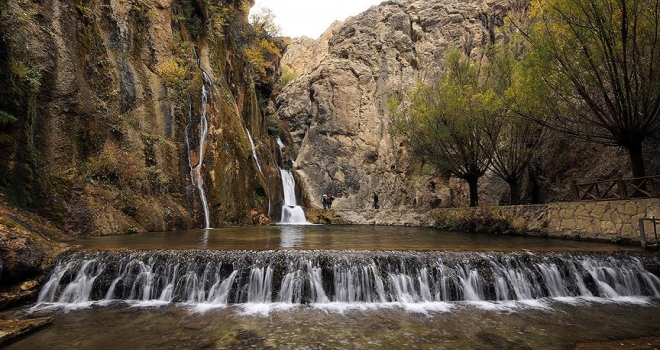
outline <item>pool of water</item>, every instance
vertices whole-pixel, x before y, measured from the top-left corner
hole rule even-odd
[[[138,307],[114,306],[59,312],[37,311],[32,316],[56,316],[53,325],[6,347],[10,349],[240,349],[531,349],[571,349],[576,343],[660,336],[660,301],[647,300],[634,302],[628,301],[556,303],[549,301],[529,305],[519,304],[460,304],[446,305],[444,310],[417,312],[398,307],[371,310],[356,308],[341,311],[302,306],[261,314],[247,306],[233,306],[201,312],[184,306]]]
[[[639,248],[612,244],[534,237],[506,236],[441,231],[427,228],[391,226],[304,225],[245,227],[80,238],[72,242],[82,250],[78,265],[98,268],[71,267],[71,272],[59,281],[61,293],[77,291],[81,296],[95,288],[105,295],[101,284],[112,282],[122,269],[121,257],[140,260],[145,267],[134,280],[152,289],[162,284],[168,271],[180,276],[172,284],[175,291],[208,275],[204,267],[214,258],[241,271],[243,278],[236,278],[232,288],[248,295],[246,302],[213,304],[163,301],[158,295],[140,300],[120,300],[109,298],[78,298],[82,301],[42,303],[31,307],[0,313],[0,318],[53,316],[51,325],[10,345],[7,349],[255,349],[569,349],[581,343],[660,336],[660,294],[653,291],[643,295],[608,297],[577,296],[510,300],[409,301],[392,298],[380,303],[362,301],[342,302],[336,297],[324,302],[294,303],[267,298],[261,302],[250,301],[252,286],[267,280],[253,277],[267,258],[288,258],[322,255],[318,260],[332,264],[321,277],[335,284],[326,286],[336,294],[345,289],[365,287],[364,283],[348,283],[372,255],[385,256],[377,274],[389,290],[395,290],[395,284],[420,289],[427,270],[424,266],[413,269],[396,262],[410,255],[443,255],[445,263],[467,264],[471,278],[478,275],[477,268],[491,266],[486,258],[501,254],[525,261],[508,266],[511,288],[528,285],[521,283],[530,261],[539,258],[544,271],[553,267],[553,259],[597,255],[617,266],[621,258],[644,255]],[[286,278],[280,276],[273,293],[281,293]],[[469,258],[474,254],[486,262],[471,267]],[[436,278],[447,270],[434,265]],[[471,287],[488,290],[492,287],[478,283]],[[397,290],[397,294],[408,295],[415,291]],[[356,260],[356,270],[345,265]],[[337,279],[333,275],[345,276],[349,280]],[[129,282],[123,285],[132,294]],[[504,253],[484,254],[485,250]],[[235,255],[235,262],[224,262]],[[163,255],[174,262],[168,265]],[[101,275],[102,269],[113,276]],[[398,274],[387,274],[393,268]]]
[[[607,251],[638,250],[640,248],[604,243],[567,240],[552,238],[496,235],[442,231],[428,228],[393,226],[327,225],[285,225],[275,226],[239,227],[136,234],[128,235],[79,238],[71,242],[85,249],[202,249],[225,250],[275,250],[279,249],[330,250],[411,250],[418,251],[441,250],[470,251],[517,251],[521,250],[542,251]]]

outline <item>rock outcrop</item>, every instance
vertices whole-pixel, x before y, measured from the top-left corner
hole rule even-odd
[[[20,212],[8,206],[0,198],[0,309],[16,303],[35,298],[41,285],[44,274],[51,266],[52,260],[60,253],[67,249],[67,245],[58,241],[64,239],[63,234],[48,222],[35,215]]]
[[[269,123],[268,109],[273,113],[271,96],[277,89],[279,68],[274,46],[268,46],[270,56],[261,61],[247,58],[246,47],[259,47],[247,19],[247,11],[253,2],[249,0],[210,3],[191,0],[115,1],[46,0],[31,2],[4,2],[0,8],[3,24],[0,30],[0,79],[4,88],[0,92],[0,189],[11,202],[42,214],[72,235],[97,235],[125,232],[160,231],[204,226],[204,215],[199,192],[192,182],[197,174],[201,175],[213,226],[267,222],[276,216],[282,194],[278,168],[278,150],[272,130],[284,129]],[[200,148],[201,116],[205,111],[208,123],[208,136]],[[259,166],[252,155],[248,131],[254,140]],[[253,60],[267,66],[255,70]]]
[[[328,50],[329,40],[341,26],[343,22],[335,21],[331,25],[319,38],[315,40],[304,36],[299,38],[294,38],[288,46],[282,58],[281,65],[287,67],[297,76],[308,74],[312,72],[328,55]]]
[[[304,54],[286,52],[281,64],[299,68],[300,76],[285,87],[277,99],[279,117],[288,123],[292,137],[291,152],[295,157],[294,166],[314,205],[318,207],[322,193],[331,193],[337,198],[334,205],[338,209],[355,208],[370,208],[372,193],[378,193],[383,208],[398,208],[404,206],[415,206],[425,208],[451,205],[461,197],[452,195],[452,187],[439,184],[436,194],[429,189],[430,175],[422,175],[426,171],[423,165],[411,158],[401,142],[389,134],[388,99],[393,96],[401,96],[418,82],[429,79],[442,70],[442,63],[448,48],[459,48],[468,55],[479,56],[486,44],[498,39],[497,27],[501,25],[510,8],[508,1],[414,0],[386,1],[346,21],[338,28],[334,28],[314,46],[308,43],[306,47],[325,48],[324,40],[328,39],[327,52],[320,54],[321,59],[313,71],[309,71],[309,58],[304,65],[298,57],[314,50],[306,49]],[[288,51],[296,50],[297,46],[291,46]]]

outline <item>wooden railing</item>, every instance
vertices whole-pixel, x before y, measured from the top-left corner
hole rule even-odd
[[[575,201],[602,200],[622,200],[636,198],[656,198],[660,197],[660,175],[638,178],[624,179],[620,177],[614,180],[608,180],[583,184],[579,184],[573,180],[573,196]]]

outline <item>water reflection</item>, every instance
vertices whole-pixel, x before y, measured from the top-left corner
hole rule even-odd
[[[292,248],[301,247],[304,239],[303,226],[287,225],[285,226],[280,226],[281,231],[280,234],[280,240],[281,238],[280,247],[283,248]]]
[[[208,248],[208,243],[210,228],[206,228],[208,229],[203,229],[203,234],[201,238],[199,240],[200,247],[198,248]]]
[[[640,248],[613,244],[534,237],[505,236],[441,231],[428,228],[413,227],[341,225],[279,225],[277,226],[233,227],[166,232],[141,233],[130,235],[95,237],[81,237],[69,242],[84,249],[200,249],[223,250],[324,249],[338,250],[343,249],[374,250],[409,250],[426,251],[431,250],[508,251],[525,249],[543,251],[554,250],[569,251],[582,250],[634,250]]]

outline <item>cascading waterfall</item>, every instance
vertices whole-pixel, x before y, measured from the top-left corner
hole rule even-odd
[[[279,135],[276,139],[277,145],[278,143],[279,155],[281,160],[284,161],[283,153],[282,151],[284,147],[283,141],[282,143],[280,136],[279,138]]]
[[[210,228],[210,215],[203,185],[203,179],[202,174],[204,151],[204,143],[208,133],[208,122],[206,112],[210,90],[212,83],[206,72],[202,71],[203,82],[202,86],[201,95],[200,129],[199,146],[199,161],[194,165],[189,161],[191,182],[198,190],[204,213],[205,221],[205,228]],[[190,124],[192,121],[192,107],[189,102],[189,114],[188,118]],[[189,153],[191,149],[188,134],[186,131],[186,142]]]
[[[282,211],[280,224],[308,224],[302,207],[297,205],[295,190],[295,180],[291,171],[283,169],[280,169],[282,180],[284,195],[284,204],[282,207]]]
[[[263,172],[260,164],[259,159],[257,155],[255,145],[252,137],[250,132],[246,129],[251,148],[252,155],[254,159],[258,169],[259,173],[263,175]]]
[[[255,304],[320,305],[332,304],[351,305],[418,305],[432,303],[473,302],[501,302],[543,300],[560,302],[570,299],[625,300],[636,297],[660,297],[660,278],[646,269],[639,258],[627,255],[612,256],[604,253],[477,253],[431,252],[279,251],[162,251],[76,252],[61,256],[39,295],[38,302],[70,305],[114,301],[178,303],[201,305]],[[657,268],[658,260],[650,263]]]

